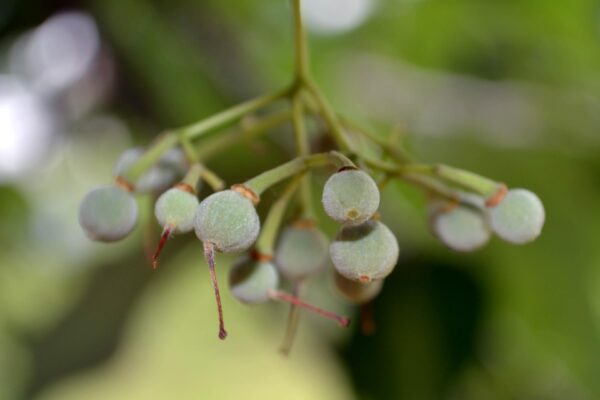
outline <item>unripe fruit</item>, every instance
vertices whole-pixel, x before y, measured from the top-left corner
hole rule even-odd
[[[368,283],[364,283],[353,280],[349,280],[334,270],[334,282],[336,290],[340,296],[350,303],[361,305],[369,302],[377,296],[381,292],[384,281],[381,279],[372,281]]]
[[[213,244],[216,250],[227,253],[241,252],[247,249],[256,241],[260,228],[260,221],[253,204],[248,198],[233,190],[226,190],[212,194],[204,199],[197,208],[195,219],[195,233],[201,241]]]
[[[327,181],[324,187],[322,198],[322,203],[327,214],[333,219],[345,225],[358,225],[370,219],[377,210],[379,206],[380,196],[378,188],[375,182],[368,174],[363,171],[355,169],[343,169],[331,176]]]
[[[182,151],[178,148],[172,148],[163,154],[157,163],[140,176],[134,184],[135,192],[140,194],[149,193],[159,193],[167,189],[181,177],[185,172],[187,168],[185,157]],[[144,155],[145,151],[142,147],[135,147],[127,150],[121,154],[114,167],[113,172],[115,176],[122,176],[138,159]]]
[[[138,215],[137,203],[131,194],[118,186],[110,185],[98,187],[87,193],[82,202],[79,209],[79,220],[80,224],[90,239],[103,242],[111,242],[120,240],[127,236],[133,229],[137,223]]]
[[[155,205],[155,215],[159,223],[163,228],[163,233],[157,247],[152,260],[154,269],[158,268],[158,259],[163,248],[168,238],[174,233],[186,233],[192,230],[194,226],[195,216],[199,201],[191,188],[185,184],[181,183],[175,187],[170,189],[162,194],[158,199]]]
[[[185,233],[191,231],[194,227],[195,216],[199,202],[195,194],[177,187],[174,187],[163,193],[158,199],[155,205],[155,215],[159,223],[163,228],[170,227],[174,233]]]
[[[545,219],[545,211],[542,202],[535,193],[525,189],[510,189],[499,204],[488,209],[491,226],[495,233],[500,237],[509,242],[517,244],[523,244],[531,241],[535,239],[540,235]]]
[[[278,287],[279,279],[275,266],[270,261],[259,261],[248,256],[244,256],[237,261],[232,267],[229,274],[229,284],[232,295],[241,302],[247,304],[257,304],[266,302],[271,299],[270,292]]]
[[[431,229],[437,238],[450,248],[457,251],[466,252],[477,250],[487,243],[491,236],[491,231],[486,220],[484,215],[479,211],[463,206],[457,206],[450,210],[446,210],[438,208],[433,211],[430,218],[430,225]]]
[[[392,232],[382,222],[371,220],[361,225],[344,227],[340,230],[330,246],[330,255],[335,268],[339,273],[348,279],[365,283],[384,278],[391,273],[395,266],[399,255],[399,247],[396,239]]]
[[[287,279],[293,282],[299,281],[324,269],[328,261],[328,242],[324,234],[314,226],[297,223],[285,229],[281,236],[275,252],[275,263],[280,273]]]
[[[343,327],[347,327],[350,321],[346,318],[304,302],[295,296],[276,290],[279,283],[279,277],[275,266],[269,261],[265,261],[257,259],[253,256],[245,256],[235,263],[230,271],[229,278],[229,284],[232,295],[242,303],[251,304],[258,304],[273,300],[287,302],[296,306],[308,309],[318,314],[336,321]]]

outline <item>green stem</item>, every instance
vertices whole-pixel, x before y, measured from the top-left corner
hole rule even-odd
[[[282,111],[265,117],[255,122],[252,122],[250,126],[246,127],[242,126],[228,131],[218,136],[212,137],[203,142],[196,148],[196,153],[201,160],[205,161],[218,154],[225,149],[238,143],[243,140],[251,140],[276,128],[282,125],[290,119],[291,115],[291,111]]]
[[[124,178],[131,183],[135,183],[143,173],[158,161],[162,154],[177,144],[178,140],[177,134],[169,133],[165,133],[157,138],[153,145],[147,150],[145,154],[136,161],[124,174]]]
[[[300,309],[295,305],[291,303],[288,317],[286,331],[284,338],[280,347],[280,352],[284,355],[289,355],[295,338],[298,327],[300,314]],[[301,287],[303,282],[299,281],[293,283],[292,295],[298,298],[300,298]]]
[[[159,138],[154,145],[150,147],[146,153],[129,168],[124,175],[124,178],[133,183],[149,168],[158,161],[161,155],[176,144],[183,138],[188,141],[192,141],[205,134],[215,129],[234,122],[239,119],[248,114],[256,111],[266,106],[289,95],[293,88],[287,88],[273,93],[260,96],[237,105],[190,125],[175,129]]]
[[[373,142],[378,145],[388,154],[396,160],[401,163],[408,163],[414,160],[412,158],[408,153],[402,149],[392,145],[387,141],[383,138],[367,129],[344,117],[340,117],[340,119],[345,126],[369,139]]]
[[[178,139],[186,157],[189,163],[198,163],[199,159],[197,154],[189,139],[184,135],[180,133],[179,135],[178,133]]]
[[[273,255],[275,242],[279,229],[289,201],[296,190],[301,180],[302,176],[300,175],[291,181],[285,188],[282,194],[272,205],[262,227],[260,235],[257,241],[256,248],[259,253],[263,255]]]
[[[297,92],[292,99],[292,118],[296,143],[296,148],[298,156],[306,156],[310,154],[310,148],[308,138],[306,132],[306,128],[304,118],[304,109],[301,97],[301,93]],[[314,219],[315,213],[313,207],[312,198],[311,174],[309,170],[303,177],[301,182],[300,193],[303,215],[309,219]]]
[[[204,167],[198,163],[193,163],[185,175],[181,182],[188,185],[195,191],[197,187],[198,183],[201,178]]]
[[[294,27],[295,60],[295,71],[297,80],[300,82],[304,81],[309,75],[309,68],[308,47],[302,18],[301,5],[301,0],[292,0]]]
[[[220,178],[217,174],[205,166],[203,164],[203,169],[201,173],[201,177],[211,188],[215,192],[223,190],[225,186],[224,180]]]
[[[352,161],[339,152],[333,151],[326,153],[320,153],[298,157],[292,160],[260,174],[244,183],[245,186],[252,190],[259,196],[267,189],[273,185],[281,181],[293,176],[304,172],[311,168],[322,167],[328,165],[333,165],[338,168],[347,167],[355,167]]]
[[[336,115],[328,101],[316,84],[312,81],[307,79],[304,84],[306,89],[311,93],[316,103],[323,118],[327,124],[335,141],[340,149],[343,151],[350,151],[355,152],[353,146],[338,120]]]
[[[270,104],[287,96],[291,93],[291,88],[286,88],[276,92],[260,96],[239,104],[191,125],[186,126],[178,129],[178,131],[182,131],[188,139],[193,140],[212,130],[233,122],[248,114],[256,111]]]
[[[400,174],[412,173],[435,177],[454,185],[458,186],[469,191],[488,197],[494,195],[498,190],[500,183],[472,172],[445,165],[441,164],[434,165],[420,164],[409,164],[400,166],[398,170]]]

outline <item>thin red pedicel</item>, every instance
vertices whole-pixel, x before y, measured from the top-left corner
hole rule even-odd
[[[322,309],[312,305],[304,302],[297,298],[292,295],[282,292],[275,290],[269,290],[269,297],[273,299],[290,303],[300,307],[308,309],[324,317],[332,319],[336,321],[343,327],[349,326],[350,322],[348,318],[340,316],[336,314]]]
[[[217,306],[219,318],[219,335],[218,335],[221,340],[225,339],[227,335],[227,331],[225,330],[224,323],[223,313],[219,289],[216,275],[215,271],[214,252],[214,245],[210,243],[204,242],[204,251],[206,259],[208,264],[212,282],[213,284]]]
[[[152,259],[152,268],[156,270],[158,267],[158,260],[161,252],[172,231],[172,229],[170,226],[166,226],[163,231],[162,235]]]

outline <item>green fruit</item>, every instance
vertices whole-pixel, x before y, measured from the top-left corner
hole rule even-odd
[[[271,262],[263,261],[258,261],[248,256],[243,256],[232,266],[229,276],[229,282],[230,290],[233,296],[242,303],[251,304],[257,304],[266,302],[270,300],[270,292],[276,289],[279,283],[279,279],[276,268]]]
[[[117,186],[109,185],[96,188],[89,192],[83,199],[79,209],[79,220],[80,224],[90,239],[103,242],[111,242],[120,240],[127,236],[133,229],[137,223],[138,215],[137,203],[132,195],[128,192]]]
[[[494,232],[505,241],[517,244],[523,244],[534,240],[540,235],[545,219],[545,211],[542,202],[535,193],[525,189],[511,189],[507,193],[503,200],[497,205],[488,210],[491,226]]]
[[[294,282],[299,281],[319,272],[324,269],[328,261],[328,241],[323,233],[313,226],[294,225],[287,228],[283,231],[275,252],[275,263],[280,273],[287,279]]]
[[[157,163],[145,172],[141,176],[134,184],[135,192],[140,194],[149,193],[159,193],[166,190],[182,177],[187,168],[185,156],[180,148],[172,148],[163,154]],[[144,155],[145,149],[139,147],[126,150],[119,158],[115,165],[113,172],[115,176],[122,176],[138,159]]]
[[[343,227],[338,233],[335,239],[330,246],[330,256],[336,270],[342,275],[348,279],[365,283],[384,278],[391,273],[395,266],[399,255],[399,247],[396,239],[392,232],[382,222],[372,220],[357,226]]]
[[[334,174],[329,178],[324,187],[322,198],[322,203],[327,214],[333,219],[345,225],[358,225],[370,219],[378,209],[380,200],[380,195],[377,185],[369,175],[363,171],[354,169],[346,169]]]
[[[334,271],[334,282],[336,290],[340,296],[349,302],[358,305],[367,303],[376,297],[381,292],[384,281],[381,279],[372,281],[368,283],[357,282],[357,281],[348,279],[337,272]]]
[[[159,197],[155,205],[155,215],[159,223],[163,227],[172,227],[174,233],[185,233],[191,231],[194,227],[195,216],[199,203],[196,195],[176,187],[168,190]]]
[[[459,206],[449,211],[437,209],[433,211],[430,221],[430,225],[433,232],[437,238],[450,248],[457,251],[466,252],[477,250],[486,244],[489,240],[491,236],[491,231],[483,214],[477,210],[469,208],[465,206]]]
[[[195,219],[195,233],[201,241],[213,244],[216,250],[227,253],[241,252],[247,249],[256,241],[260,228],[260,222],[254,206],[250,200],[236,191],[230,190],[226,190],[212,194],[204,199],[197,208]]]

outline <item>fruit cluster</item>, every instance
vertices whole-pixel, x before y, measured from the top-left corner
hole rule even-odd
[[[231,294],[242,303],[257,304],[273,300],[285,301],[292,304],[282,351],[289,352],[298,320],[299,307],[306,308],[348,327],[349,320],[300,300],[302,287],[306,280],[322,272],[331,261],[334,286],[341,297],[354,304],[363,305],[374,299],[382,289],[383,281],[395,269],[400,251],[396,237],[379,217],[380,188],[393,179],[403,180],[424,190],[427,194],[431,230],[445,244],[456,251],[473,251],[487,243],[493,232],[508,242],[520,244],[533,240],[540,234],[545,218],[543,205],[536,195],[525,189],[508,189],[505,185],[474,173],[444,165],[431,165],[417,162],[400,147],[340,116],[335,112],[309,74],[299,0],[293,0],[297,57],[296,75],[292,85],[280,91],[247,101],[188,126],[167,132],[147,149],[130,149],[115,163],[114,184],[95,188],[83,198],[79,212],[80,225],[91,239],[104,242],[117,241],[127,236],[135,227],[138,217],[136,194],[152,193],[158,197],[155,204],[155,216],[163,231],[152,264],[157,268],[160,252],[169,237],[193,231],[202,244],[214,287],[219,317],[219,338],[226,337],[220,294],[215,273],[215,253],[244,253],[230,270],[229,285]],[[217,155],[229,145],[255,138],[289,121],[292,123],[298,156],[285,163],[225,190],[223,181],[204,164],[210,156]],[[312,171],[324,167],[333,167],[335,172],[327,179],[322,191],[322,205],[326,214],[342,226],[330,243],[320,229],[312,201]],[[335,143],[336,150],[313,153],[307,137],[305,121],[309,117],[323,124]],[[288,183],[270,209],[262,225],[256,207],[265,191],[284,181]],[[256,112],[280,100],[290,100],[291,110],[264,115]],[[201,182],[206,182],[214,192],[200,201],[198,194]],[[293,289],[291,294],[279,290],[281,278],[287,280]],[[230,130],[220,129],[249,116],[254,118]],[[298,204],[299,213],[286,212],[293,201]],[[219,135],[205,136],[218,129]]]

